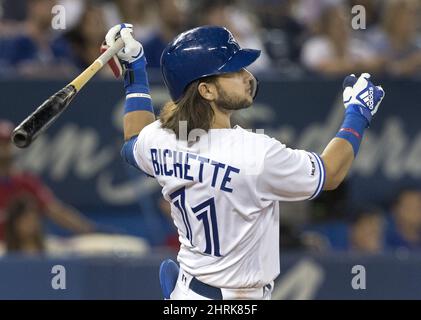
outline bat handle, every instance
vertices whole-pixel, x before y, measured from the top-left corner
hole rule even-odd
[[[122,39],[118,38],[114,44],[103,53],[86,69],[76,78],[70,83],[76,90],[78,92],[106,63],[124,47],[124,43]]]
[[[122,39],[120,38],[118,38],[112,46],[108,48],[105,52],[98,57],[97,60],[98,61],[103,65],[104,65],[115,55],[124,47],[124,43]]]

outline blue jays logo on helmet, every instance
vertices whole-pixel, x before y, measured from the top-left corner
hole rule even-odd
[[[228,29],[216,26],[203,26],[186,31],[179,35],[171,42],[167,46],[164,50],[161,57],[161,69],[165,83],[173,101],[179,100],[182,96],[187,86],[192,82],[203,77],[239,71],[254,62],[260,55],[260,50],[250,49],[242,49]]]

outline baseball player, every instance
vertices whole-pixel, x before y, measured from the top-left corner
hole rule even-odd
[[[353,75],[346,77],[344,94],[345,116],[342,126],[321,155],[306,151],[290,149],[280,142],[263,134],[257,134],[239,127],[231,128],[230,117],[234,111],[250,107],[257,92],[257,80],[246,68],[259,57],[260,50],[240,48],[230,31],[222,27],[204,26],[189,30],[177,36],[165,49],[161,58],[161,71],[172,100],[163,107],[159,119],[155,120],[145,68],[146,64],[142,45],[132,37],[132,25],[122,24],[110,29],[106,36],[106,45],[112,45],[118,35],[124,40],[125,47],[117,56],[125,67],[124,78],[126,101],[124,111],[124,130],[125,142],[121,155],[130,164],[157,180],[161,186],[164,198],[171,203],[172,218],[178,229],[180,245],[177,264],[167,259],[161,266],[160,279],[165,298],[176,299],[270,299],[274,281],[280,271],[278,201],[296,201],[315,198],[324,190],[333,190],[342,182],[358,152],[364,131],[368,127],[384,96],[383,88],[372,84],[369,74],[363,74],[358,78]],[[292,107],[288,101],[283,108]]]

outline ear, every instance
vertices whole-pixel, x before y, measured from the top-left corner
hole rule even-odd
[[[209,101],[212,101],[216,99],[217,92],[216,87],[213,83],[200,82],[198,86],[198,90],[200,95],[205,99]]]

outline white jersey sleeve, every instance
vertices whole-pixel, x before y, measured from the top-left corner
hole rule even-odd
[[[311,200],[318,196],[321,191],[322,191],[325,179],[325,171],[323,163],[321,159],[317,154],[301,150],[296,150],[288,148],[277,140],[272,139],[269,144],[269,148],[266,152],[263,170],[257,179],[257,190],[260,197],[270,200],[287,201]]]

